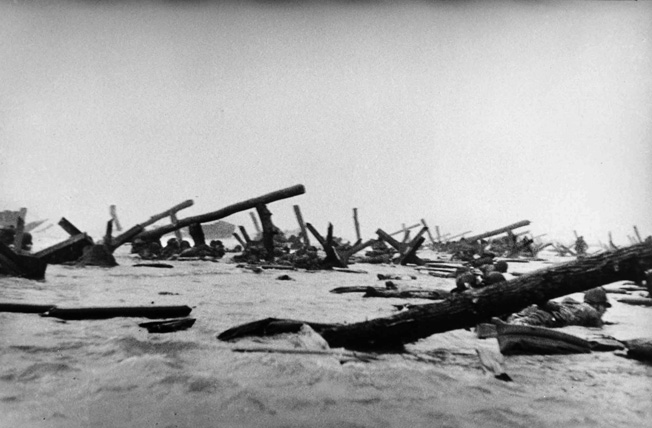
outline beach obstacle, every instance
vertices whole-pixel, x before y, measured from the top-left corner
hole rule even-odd
[[[331,347],[345,347],[351,349],[397,349],[408,343],[439,333],[462,328],[469,328],[498,316],[518,312],[529,305],[623,280],[637,281],[644,277],[646,269],[652,268],[652,244],[644,243],[611,252],[590,256],[529,273],[512,280],[457,294],[438,302],[415,306],[393,316],[346,324],[327,324],[293,320],[269,318],[229,329],[217,336],[221,340],[232,340],[246,336],[262,336],[285,332],[296,332],[302,324],[308,324],[325,338]]]
[[[32,255],[23,254],[19,254],[0,241],[0,274],[22,277],[29,279],[35,279],[37,280],[44,279],[47,266],[47,263]]]
[[[410,264],[425,265],[425,261],[419,258],[416,254],[417,251],[425,241],[423,235],[428,231],[428,227],[423,227],[410,242],[400,242],[379,228],[376,232],[379,238],[386,242],[391,246],[398,251],[399,254],[398,263],[402,265]]]
[[[185,305],[183,306],[154,306],[110,307],[92,307],[70,308],[54,307],[43,313],[42,316],[68,320],[80,320],[103,319],[118,317],[140,317],[153,319],[186,317],[193,309]]]
[[[301,231],[301,237],[303,240],[305,246],[310,246],[310,241],[304,221],[302,215],[299,205],[293,205],[293,207],[296,217],[298,223]]]
[[[177,223],[146,231],[142,231],[129,238],[132,239],[139,238],[147,242],[152,240],[159,239],[164,235],[195,223],[204,223],[219,220],[236,213],[251,209],[255,209],[258,204],[266,204],[300,195],[305,193],[305,187],[302,185],[295,185],[237,203],[212,212],[180,219]]]

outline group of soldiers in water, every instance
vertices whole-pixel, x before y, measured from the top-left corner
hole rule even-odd
[[[608,300],[604,288],[600,287],[585,291],[582,303],[570,297],[565,298],[559,302],[550,300],[540,304],[530,306],[518,313],[503,317],[505,321],[511,324],[550,327],[562,327],[568,325],[578,325],[590,327],[601,327],[603,323],[602,316],[611,305]],[[484,253],[471,261],[467,267],[458,269],[456,277],[456,286],[450,293],[463,293],[469,290],[477,289],[505,281],[509,278],[507,262],[494,259],[495,255],[490,253]]]

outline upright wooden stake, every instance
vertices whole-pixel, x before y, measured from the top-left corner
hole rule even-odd
[[[636,237],[638,241],[638,243],[642,243],[643,241],[636,225],[634,225],[633,228],[635,232]]]
[[[576,240],[580,238],[579,237],[578,233],[574,230],[573,231],[574,235]]]
[[[360,224],[359,226],[358,213],[357,208],[353,208],[353,217],[356,235],[356,239],[357,241],[361,241]]]
[[[112,242],[112,234],[113,220],[109,220],[106,226],[106,230],[103,242],[105,247],[109,249],[111,248]]]
[[[25,208],[21,208],[17,219],[16,232],[14,242],[14,249],[17,254],[22,254],[22,246],[25,224],[25,220],[27,209]]]
[[[439,226],[435,226],[436,233],[437,237],[437,241],[440,242],[441,242],[441,238]]]
[[[310,247],[310,242],[306,228],[306,226],[302,217],[302,216],[299,205],[295,205],[293,206],[295,213],[296,217],[301,230],[301,235],[305,245]]]
[[[116,229],[118,232],[122,231],[122,228],[117,216],[116,205],[110,205],[110,214],[115,225]]]
[[[180,244],[183,240],[183,236],[180,229],[176,229],[174,232],[176,238],[179,243]],[[178,223],[178,219],[175,212],[174,214],[174,212],[170,214],[170,219],[172,224],[176,225]]]
[[[272,215],[266,206],[266,205],[261,203],[256,206],[256,210],[261,220],[262,226],[263,227],[262,234],[262,239],[264,247],[267,253],[266,261],[270,262],[274,260],[274,226],[271,219]],[[253,219],[253,212],[252,217]]]
[[[197,223],[188,226],[188,231],[193,241],[195,247],[202,247],[206,245],[205,236],[201,224]]]

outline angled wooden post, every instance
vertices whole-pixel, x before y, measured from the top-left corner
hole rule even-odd
[[[425,227],[419,231],[415,237],[404,249],[398,262],[402,265],[410,264],[423,265],[426,263],[423,260],[416,256],[416,252],[425,241],[424,233],[429,229]]]
[[[331,223],[329,223],[327,238],[322,237],[319,233],[310,223],[306,223],[306,226],[317,240],[322,246],[326,254],[324,261],[326,264],[332,267],[340,267],[345,268],[348,266],[346,260],[342,258],[342,257],[338,250],[333,247],[333,227]]]
[[[262,235],[263,231],[258,223],[256,216],[253,212],[250,212],[250,215],[255,228],[256,232],[258,235]],[[262,223],[262,218],[261,221]]]
[[[143,234],[143,235],[147,234],[144,231],[146,227],[180,210],[189,207],[195,203],[191,200],[187,200],[159,214],[152,216],[150,219],[131,228],[115,238],[112,242],[110,252],[115,251],[118,247],[131,240],[137,236]],[[188,226],[194,222],[188,222],[190,223],[183,225]],[[162,235],[158,235],[155,239],[159,239]],[[177,229],[173,228],[170,232]],[[146,241],[148,239],[142,238]]]
[[[633,227],[636,237],[638,241],[638,243],[642,243],[643,241],[636,225],[633,226]]]
[[[394,236],[399,234],[402,233],[407,233],[405,232],[418,227],[422,225],[419,223],[406,227],[405,224],[402,224],[402,228],[401,229],[389,234],[390,236]]]
[[[357,208],[353,208],[353,217],[356,235],[356,239],[357,241],[361,241],[361,237],[360,228],[358,217],[358,212]]]
[[[608,233],[609,242],[609,246],[614,250],[616,250],[619,248],[613,243],[612,234],[610,230]]]
[[[234,237],[239,243],[242,246],[243,250],[246,246],[246,244],[243,240],[238,234],[234,232],[233,235]]]
[[[301,232],[301,236],[306,246],[310,246],[310,242],[304,221],[301,212],[299,205],[294,205],[293,207]]]
[[[70,236],[75,236],[83,233],[82,232],[81,230],[80,230],[70,222],[64,217],[62,217],[58,223],[58,225],[64,229]]]
[[[250,245],[252,241],[247,232],[245,228],[245,227],[240,225],[238,227],[246,244],[246,246],[248,246]]]
[[[421,219],[421,223],[423,226],[424,227],[428,229],[427,232],[427,234],[432,245],[435,245],[435,241],[431,233],[425,220],[426,219]]]
[[[441,242],[441,238],[439,226],[435,226],[436,233],[437,237],[437,241],[440,242]]]
[[[160,227],[156,229],[141,232],[137,237],[147,240],[158,238],[179,228],[185,227],[193,223],[204,223],[218,220],[233,214],[250,209],[255,208],[259,203],[268,204],[280,200],[285,199],[305,193],[305,189],[303,185],[297,185],[287,188],[234,204],[213,212],[181,219],[176,225],[169,225]]]

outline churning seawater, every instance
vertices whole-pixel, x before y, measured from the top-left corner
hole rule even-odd
[[[352,267],[367,270],[368,274],[268,270],[257,274],[228,262],[172,261],[173,270],[131,266],[137,261],[122,247],[116,256],[120,266],[110,269],[48,266],[45,282],[0,277],[0,302],[42,303],[64,306],[190,305],[196,322],[192,329],[166,334],[151,334],[137,325],[146,319],[123,318],[65,322],[32,314],[0,313],[0,427],[471,427],[645,427],[652,418],[652,367],[610,352],[576,355],[507,357],[505,367],[514,382],[505,383],[483,372],[475,351],[476,347],[498,348],[495,339],[479,340],[472,331],[460,330],[432,336],[407,348],[429,358],[417,359],[410,355],[381,355],[378,361],[341,363],[332,356],[247,353],[232,352],[234,344],[217,341],[216,335],[228,328],[265,317],[301,319],[319,322],[353,322],[396,313],[393,304],[405,302],[397,299],[365,299],[359,294],[333,294],[328,291],[338,286],[379,285],[376,273],[396,273],[418,275],[409,285],[440,289],[452,289],[452,281],[419,274],[413,268],[360,264]],[[624,339],[643,335],[652,323],[652,310],[616,303],[604,318],[615,323],[600,331],[582,330],[587,334],[600,332]],[[248,345],[285,339],[246,339]],[[283,273],[289,273],[293,281],[276,280]]]

